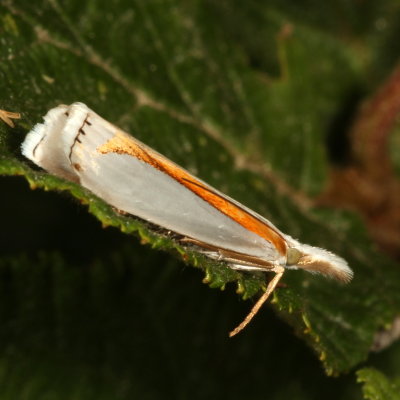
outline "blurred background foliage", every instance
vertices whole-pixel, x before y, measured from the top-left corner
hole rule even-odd
[[[42,1],[3,0],[0,5],[0,108],[23,113],[15,128],[0,124],[0,221],[0,397],[6,399],[155,399],[164,398],[341,399],[397,399],[400,353],[395,322],[400,310],[399,137],[399,99],[400,4],[396,1],[298,1],[178,0]],[[183,249],[142,222],[120,214],[77,185],[49,176],[21,157],[19,147],[26,134],[50,107],[82,100],[95,111],[223,191],[271,219],[279,228],[304,242],[325,247],[345,257],[355,271],[354,281],[346,287],[299,271],[287,273],[270,306],[264,308],[251,325],[235,339],[226,336],[248,311],[252,302],[240,300],[258,294],[268,276],[237,273]]]

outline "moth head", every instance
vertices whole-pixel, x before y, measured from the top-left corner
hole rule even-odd
[[[303,244],[297,243],[295,247],[289,247],[287,253],[287,266],[289,267],[302,269],[314,273],[318,273],[345,283],[349,282],[353,278],[353,273],[346,261],[342,258],[324,249]]]

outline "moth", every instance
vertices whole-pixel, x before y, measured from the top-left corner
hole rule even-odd
[[[176,234],[182,244],[195,247],[199,251],[212,259],[223,261],[233,269],[248,271],[263,271],[275,273],[266,290],[240,325],[230,332],[230,336],[237,334],[247,325],[270,295],[287,269],[301,269],[330,277],[342,282],[349,282],[354,274],[344,259],[324,249],[303,244],[282,232],[270,221],[204,182],[159,153],[107,121],[82,103],[74,103],[70,105],[60,105],[50,110],[44,117],[44,122],[34,126],[22,144],[22,154],[50,173],[80,184],[117,209],[142,219]]]

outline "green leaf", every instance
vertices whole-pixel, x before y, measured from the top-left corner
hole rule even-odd
[[[358,382],[363,383],[363,395],[366,400],[396,400],[400,399],[400,379],[391,380],[386,377],[383,373],[373,368],[363,368],[357,372]]]
[[[77,258],[79,262],[64,259],[60,254],[48,251],[28,256],[3,257],[0,261],[0,340],[2,344],[0,359],[0,398],[7,400],[21,399],[129,399],[136,398],[163,399],[192,398],[197,399],[230,397],[262,399],[266,397],[274,399],[301,399],[317,398],[322,387],[337,398],[343,398],[343,379],[328,379],[322,372],[317,360],[267,308],[265,318],[258,318],[263,329],[250,329],[245,339],[230,341],[226,334],[235,319],[239,319],[247,307],[239,304],[235,298],[219,291],[211,291],[204,285],[199,284],[199,272],[192,268],[181,269],[175,259],[160,252],[151,252],[128,237],[123,237],[115,252],[100,246],[122,235],[108,230],[96,232],[95,226],[88,228],[90,218],[86,215],[74,217],[67,201],[57,202],[74,222],[83,218],[84,234],[74,233],[78,243],[90,233],[97,240],[94,244],[87,240],[77,250],[78,257],[71,257],[72,250],[67,251],[69,258]],[[81,248],[88,252],[95,250],[97,255],[84,262]],[[45,194],[37,192],[33,197],[46,198]],[[300,374],[298,364],[293,359],[303,362]],[[284,352],[277,344],[284,343]]]
[[[95,2],[49,0],[40,5],[19,0],[7,0],[0,5],[1,60],[0,71],[1,108],[22,113],[23,117],[15,130],[0,124],[0,174],[25,177],[33,188],[70,193],[104,224],[114,226],[126,233],[132,233],[153,247],[172,252],[189,264],[204,269],[206,282],[212,287],[224,288],[229,282],[236,282],[238,290],[245,299],[252,296],[265,286],[265,276],[239,273],[179,247],[173,240],[159,236],[152,228],[133,218],[117,214],[113,209],[78,185],[60,180],[39,170],[20,155],[19,146],[27,132],[48,109],[61,103],[85,102],[98,113],[223,191],[269,218],[282,230],[306,243],[324,247],[345,257],[355,272],[355,280],[346,286],[298,271],[288,271],[284,279],[285,287],[275,290],[273,308],[315,351],[329,374],[344,372],[366,359],[376,331],[391,322],[400,307],[399,270],[394,263],[374,248],[366,236],[364,225],[353,214],[332,210],[316,210],[305,207],[327,182],[329,165],[324,145],[329,126],[348,94],[362,85],[367,62],[371,57],[366,40],[375,34],[378,49],[381,38],[371,26],[376,11],[371,5],[369,17],[351,32],[354,42],[363,41],[365,48],[339,38],[338,32],[347,22],[356,24],[355,9],[347,9],[345,3],[331,6],[347,17],[339,23],[329,14],[318,10],[303,22],[295,7],[249,2],[188,1],[183,4],[165,0],[104,2],[100,5]],[[318,15],[322,12],[334,27],[320,26]],[[260,315],[248,329],[260,329]],[[217,322],[221,315],[217,307],[211,311]],[[71,227],[68,238],[73,241],[76,227]],[[156,277],[165,266],[158,265],[153,273]],[[390,20],[392,13],[389,7],[384,14]],[[236,343],[247,340],[245,331]],[[140,268],[151,268],[142,261]]]

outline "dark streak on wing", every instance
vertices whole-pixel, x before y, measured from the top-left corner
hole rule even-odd
[[[84,125],[86,124],[91,125],[91,124],[88,120],[89,114],[87,114],[81,126],[78,130],[78,134],[76,135],[72,145],[70,149],[69,155],[68,157],[71,163],[72,163],[72,160],[71,160],[73,149],[76,143],[81,143],[81,141],[79,138],[80,135],[86,135],[86,134],[83,129]],[[66,114],[67,115],[68,115],[67,111]]]
[[[265,260],[254,257],[241,253],[215,246],[181,234],[169,229],[167,229],[135,215],[129,214],[131,218],[139,221],[143,224],[146,225],[149,230],[163,237],[166,237],[177,242],[186,249],[197,251],[204,254],[208,258],[229,264],[235,264],[263,268],[266,270],[273,268],[273,264],[269,263]],[[115,211],[125,216],[126,213],[115,208]],[[213,257],[210,253],[214,252],[217,256]]]
[[[196,246],[206,250],[206,254],[211,258],[218,259],[218,257],[211,257],[207,252],[207,251],[214,252],[220,256],[222,261],[229,263],[238,264],[240,265],[257,267],[266,269],[266,270],[274,268],[275,264],[262,259],[228,249],[221,248],[189,237],[184,237],[179,240],[180,243],[184,245],[188,243]]]
[[[35,153],[37,149],[42,142],[45,138],[48,135],[43,135],[39,141],[33,149],[32,152],[33,157],[35,157]]]

